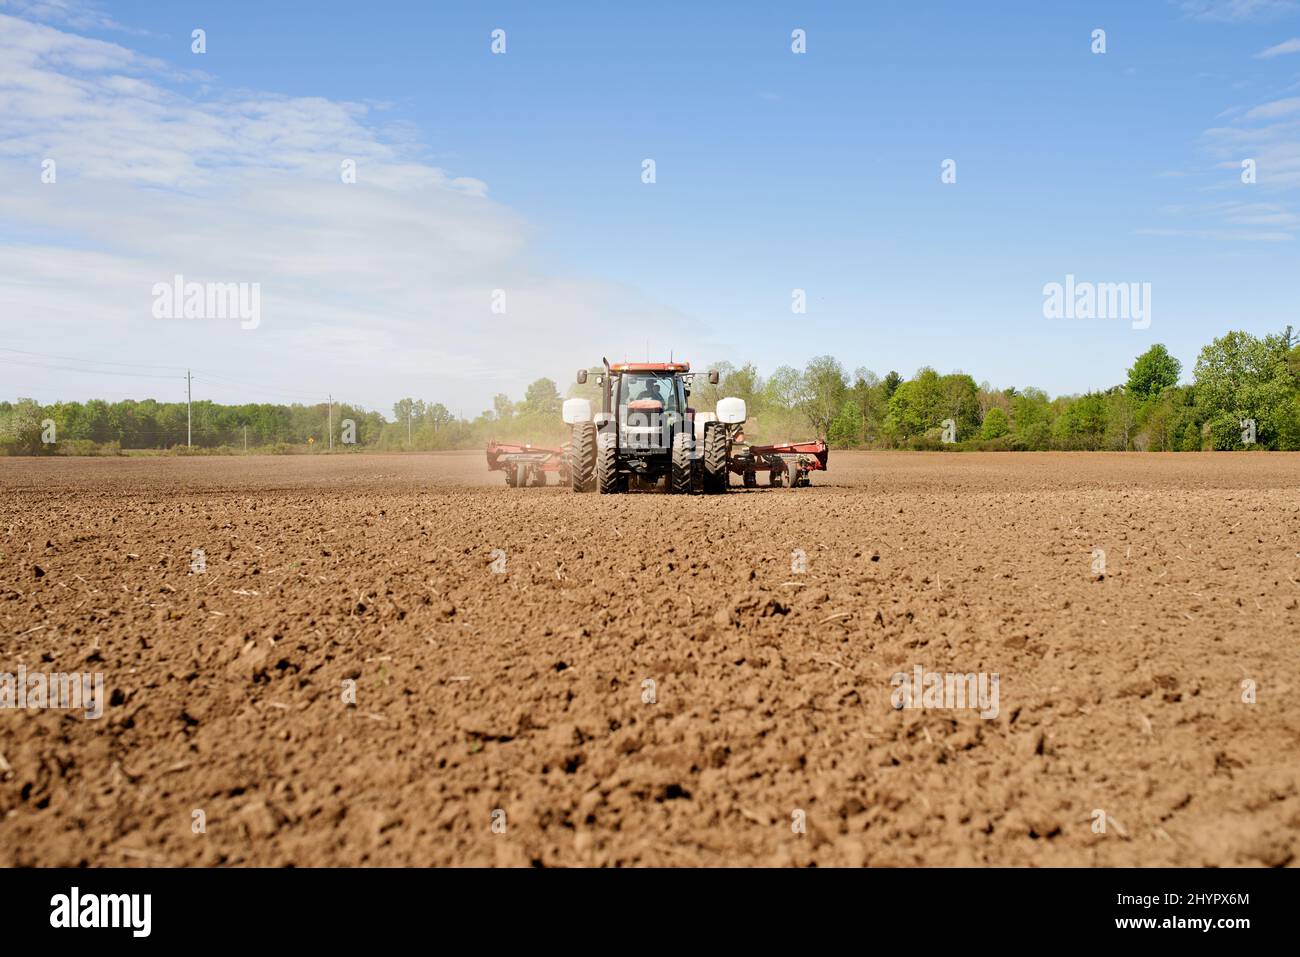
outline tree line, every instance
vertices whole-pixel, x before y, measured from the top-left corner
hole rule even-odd
[[[892,370],[882,377],[862,367],[849,374],[833,356],[814,357],[803,370],[782,366],[764,380],[752,365],[718,364],[721,375],[718,386],[706,386],[698,407],[709,408],[722,394],[745,398],[751,415],[747,433],[766,442],[820,436],[838,448],[1034,450],[1196,451],[1244,449],[1300,450],[1300,340],[1289,326],[1283,332],[1258,337],[1236,330],[1216,339],[1199,351],[1190,382],[1183,382],[1182,364],[1158,343],[1136,358],[1124,381],[1104,390],[1052,398],[1039,388],[995,388],[961,372],[942,374],[927,366],[907,380]]]
[[[783,365],[764,378],[752,363],[715,362],[720,381],[712,386],[700,375],[690,404],[709,411],[723,395],[744,398],[749,410],[748,436],[755,441],[777,441],[821,437],[837,448],[927,449],[1179,451],[1253,449],[1300,450],[1300,338],[1290,328],[1260,337],[1234,330],[1202,348],[1186,382],[1180,362],[1158,343],[1136,358],[1124,381],[1104,390],[1052,398],[1040,388],[996,388],[961,372],[942,374],[926,366],[906,380],[894,370],[881,376],[863,367],[850,372],[833,356],[814,357],[802,370]],[[567,435],[560,419],[561,394],[554,381],[543,377],[528,385],[521,400],[497,394],[492,407],[471,420],[455,415],[442,403],[405,398],[394,404],[392,418],[344,403],[333,406],[334,450],[433,450],[479,448],[489,440],[559,445]],[[85,453],[125,450],[185,450],[187,405],[146,400],[64,402],[43,406],[29,399],[0,403],[0,451],[12,454]],[[316,451],[329,447],[327,405],[219,404],[201,400],[192,404],[192,440],[198,451]],[[586,386],[571,385],[566,394],[597,397],[593,374]]]

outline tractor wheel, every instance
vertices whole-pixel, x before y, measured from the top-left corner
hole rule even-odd
[[[595,476],[597,434],[595,423],[585,422],[574,426],[569,452],[569,471],[571,488],[576,492],[590,492],[594,488]]]
[[[617,472],[617,448],[614,434],[611,432],[599,437],[597,446],[595,472],[597,489],[600,494],[613,494],[625,490],[627,484]]]
[[[672,449],[671,468],[669,479],[669,491],[673,494],[690,494],[693,489],[693,476],[695,464],[692,454],[692,436],[684,432],[678,432],[674,437]]]
[[[799,469],[796,463],[787,463],[787,476],[788,488],[792,490],[796,489],[800,486]]]
[[[719,422],[709,422],[704,425],[703,444],[703,485],[705,494],[715,494],[724,493],[728,486],[727,457],[727,437],[724,424]]]

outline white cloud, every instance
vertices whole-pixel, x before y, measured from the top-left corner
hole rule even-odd
[[[1134,230],[1137,235],[1165,238],[1180,238],[1224,242],[1286,242],[1293,241],[1295,237],[1291,234],[1283,231],[1239,231],[1215,229],[1145,228]]]
[[[1245,119],[1249,120],[1264,119],[1273,119],[1295,113],[1300,112],[1300,97],[1294,97],[1279,100],[1264,104],[1251,109],[1245,114]]]
[[[534,229],[516,213],[491,199],[482,180],[432,166],[409,136],[381,136],[370,104],[253,93],[199,97],[173,69],[121,46],[0,14],[0,176],[0,216],[13,238],[0,247],[0,328],[7,345],[30,351],[202,368],[293,392],[320,390],[388,412],[392,401],[407,393],[475,413],[499,390],[518,395],[529,379],[585,364],[602,349],[641,348],[648,328],[660,339],[688,347],[696,338],[695,324],[616,283],[547,274],[533,265]],[[152,319],[151,288],[179,274],[196,281],[261,283],[263,320],[257,330],[241,330],[236,322]],[[105,395],[123,383],[69,375],[38,398]],[[490,310],[492,289],[505,289],[507,312],[498,316]],[[356,160],[357,183],[343,184],[339,170],[344,159]],[[57,184],[40,183],[41,161],[57,162]],[[237,390],[213,398],[240,399]]]
[[[1300,7],[1294,0],[1181,0],[1180,6],[1187,15],[1197,19],[1228,22],[1279,18],[1296,12]]]
[[[0,0],[0,8],[32,20],[54,22],[79,30],[107,30],[139,34],[144,32],[125,27],[101,9],[100,5],[82,0]]]
[[[1294,38],[1268,48],[1255,55],[1261,59],[1270,59],[1280,55],[1295,53],[1300,53],[1300,38]]]

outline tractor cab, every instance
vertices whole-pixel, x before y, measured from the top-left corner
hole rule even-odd
[[[690,412],[687,405],[688,392],[685,375],[689,369],[689,363],[674,364],[680,369],[664,368],[660,365],[626,363],[611,367],[611,404],[616,412],[619,445],[629,453],[642,452],[646,454],[663,455],[671,451],[674,433],[689,427]]]

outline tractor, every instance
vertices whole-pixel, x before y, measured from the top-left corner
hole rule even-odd
[[[603,359],[605,374],[599,376],[601,410],[593,415],[588,399],[569,399],[563,405],[564,422],[572,427],[569,470],[573,490],[609,494],[662,485],[671,494],[719,493],[727,488],[727,435],[724,422],[690,408],[689,399],[693,377],[689,362],[645,363],[628,362],[611,364]],[[580,369],[576,381],[585,385],[589,372]],[[717,383],[718,373],[708,372],[709,382]]]
[[[746,489],[756,486],[758,473],[767,471],[769,485],[796,488],[808,485],[808,472],[826,468],[826,443],[818,441],[759,446],[746,444],[742,429],[748,413],[743,399],[721,398],[714,412],[698,412],[688,404],[694,376],[688,362],[610,364],[606,358],[603,375],[598,375],[601,409],[594,414],[588,399],[572,398],[563,403],[563,421],[572,428],[567,469],[574,492],[620,493],[635,488],[660,487],[673,494],[716,494],[728,491],[730,472],[739,475]],[[589,374],[584,368],[577,373],[577,383],[586,384]],[[719,373],[710,370],[707,381],[716,385]]]

